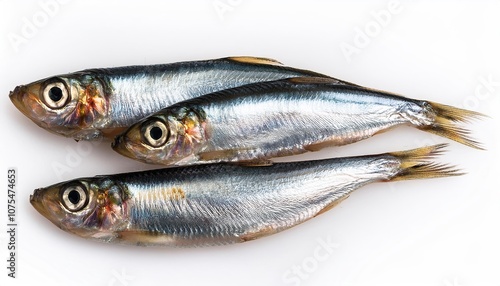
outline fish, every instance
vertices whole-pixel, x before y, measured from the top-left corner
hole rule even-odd
[[[372,155],[296,162],[278,163],[263,167],[252,167],[225,163],[169,168],[75,179],[35,190],[30,197],[31,204],[37,211],[62,230],[80,237],[101,242],[145,246],[195,247],[230,244],[249,241],[288,229],[328,211],[345,199],[355,190],[370,183],[455,176],[464,174],[455,167],[434,162],[433,158],[443,152],[447,144],[440,144],[411,150]]]
[[[364,87],[338,84],[334,79],[308,77],[310,78],[294,78],[251,84],[209,94],[175,104],[141,120],[116,137],[111,146],[115,151],[127,157],[146,163],[173,166],[226,162],[260,166],[271,164],[273,158],[293,155],[320,150],[325,147],[340,146],[356,142],[401,125],[407,125],[454,140],[471,147],[482,149],[481,144],[469,137],[469,131],[456,124],[485,116],[480,113],[424,100],[417,100],[386,92]]]
[[[175,103],[209,93],[250,83],[301,76],[328,77],[319,73],[285,66],[276,60],[264,58],[242,56],[198,61],[181,62],[169,64],[132,66],[98,69],[90,69],[43,79],[26,85],[17,86],[9,95],[11,101],[22,113],[40,127],[50,132],[77,140],[110,140],[134,123],[151,114]],[[354,84],[337,79],[339,84]]]

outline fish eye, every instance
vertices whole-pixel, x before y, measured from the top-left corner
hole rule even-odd
[[[83,186],[79,185],[72,185],[63,188],[61,194],[61,199],[64,206],[67,210],[74,212],[78,211],[84,208],[88,202],[88,196],[86,191]]]
[[[148,144],[153,147],[159,147],[163,145],[167,142],[169,135],[169,131],[165,123],[159,120],[154,121],[150,121],[145,124],[142,129],[142,133],[144,141]]]
[[[63,107],[67,104],[69,98],[67,88],[63,82],[53,82],[46,85],[43,90],[43,101],[49,108],[54,109],[59,109]]]

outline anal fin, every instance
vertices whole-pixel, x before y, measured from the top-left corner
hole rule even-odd
[[[327,140],[319,142],[313,143],[306,145],[304,145],[304,148],[306,151],[315,152],[328,147],[339,146],[338,140],[330,139],[331,140]]]
[[[239,237],[242,243],[243,242],[249,241],[253,240],[266,236],[273,234],[277,232],[277,230],[271,226],[265,226],[259,230],[254,232],[241,235]]]
[[[318,212],[315,216],[315,217],[326,212],[330,210],[336,206],[349,197],[349,195],[348,195],[334,201],[326,206]]]

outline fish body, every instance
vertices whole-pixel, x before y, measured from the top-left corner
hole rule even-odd
[[[175,103],[209,93],[250,83],[302,76],[326,76],[318,73],[284,66],[275,60],[250,57],[231,57],[212,60],[184,62],[170,64],[121,67],[102,69],[91,69],[45,79],[26,85],[16,87],[10,94],[10,99],[19,110],[39,126],[51,132],[78,140],[95,140],[103,137],[111,138],[140,119]],[[338,80],[339,83],[352,84]]]
[[[458,175],[457,171],[449,167],[429,162],[429,158],[440,152],[444,145],[438,145],[407,151],[368,156],[275,164],[271,166],[257,168],[228,164],[213,164],[183,167],[78,179],[35,190],[30,203],[43,215],[63,230],[83,237],[106,242],[140,245],[178,246],[204,246],[244,242],[285,230],[310,219],[328,210],[346,198],[355,189],[373,182]]]
[[[468,138],[466,131],[455,126],[455,121],[465,121],[480,114],[423,100],[416,100],[381,91],[350,85],[340,85],[332,79],[312,78],[296,78],[251,84],[202,96],[170,106],[140,121],[132,126],[115,140],[113,147],[117,152],[134,159],[148,163],[175,166],[195,164],[223,162],[243,162],[249,164],[268,164],[271,158],[298,154],[310,151],[315,151],[327,146],[339,146],[359,141],[399,125],[408,125],[444,136],[473,147],[478,147],[477,142]]]

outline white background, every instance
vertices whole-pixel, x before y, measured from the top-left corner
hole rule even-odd
[[[51,0],[29,1],[2,0],[0,4],[0,88],[1,160],[0,235],[0,285],[243,285],[437,285],[441,286],[500,285],[500,191],[498,187],[500,65],[500,3],[491,1],[424,1],[398,2],[389,10],[390,1],[249,1],[242,0],[168,1],[70,1],[43,8]],[[468,175],[452,178],[372,184],[357,191],[342,204],[325,214],[290,230],[252,242],[220,247],[185,249],[127,247],[88,241],[61,231],[34,210],[28,202],[32,189],[79,177],[146,169],[150,167],[119,156],[105,143],[93,145],[50,134],[28,120],[9,101],[8,94],[15,86],[53,75],[89,68],[161,63],[246,55],[275,58],[290,66],[309,69],[367,86],[483,112],[492,118],[467,125],[488,150],[480,151],[452,142],[441,161],[459,165]],[[404,126],[347,147],[326,149],[300,158],[319,158],[400,150],[451,141]],[[17,167],[18,270],[16,279],[7,278],[7,181],[8,167]],[[321,248],[320,240],[334,242],[336,247],[330,253]],[[292,273],[294,266],[302,268],[302,279]],[[356,50],[351,56],[341,50],[349,45]],[[67,166],[66,172],[57,172],[56,166]]]

